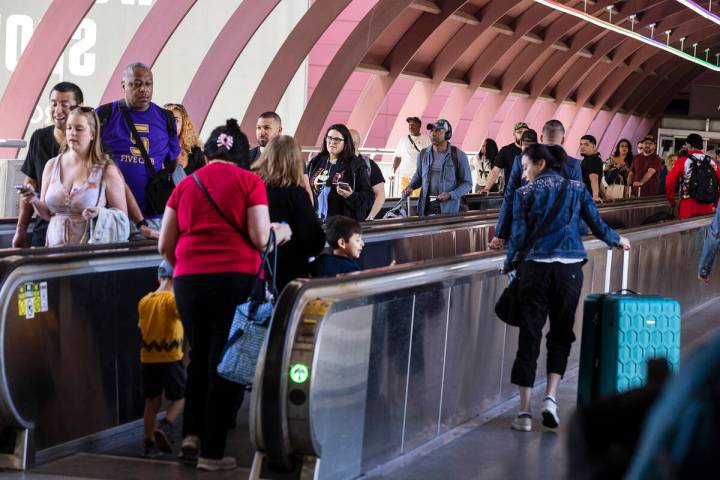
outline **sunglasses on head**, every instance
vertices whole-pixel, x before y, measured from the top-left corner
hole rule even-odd
[[[78,111],[84,113],[91,113],[95,111],[93,107],[75,105],[77,106],[74,106],[70,107],[70,111]]]

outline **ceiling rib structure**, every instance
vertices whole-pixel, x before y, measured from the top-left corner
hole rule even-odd
[[[686,58],[691,55],[717,63],[720,59],[720,34],[717,30],[718,18],[704,8],[692,8],[691,2],[672,0],[394,0],[314,0],[274,56],[245,110],[236,114],[250,138],[259,112],[276,109],[302,62],[320,51],[327,52],[322,67],[315,68],[307,104],[294,134],[303,146],[315,145],[331,121],[341,119],[360,131],[369,146],[393,148],[405,130],[406,116],[445,117],[457,127],[454,142],[475,151],[489,135],[503,143],[510,140],[513,122],[526,120],[536,129],[549,118],[560,118],[567,126],[566,142],[572,152],[580,136],[589,132],[600,138],[602,147],[610,149],[621,135],[639,139],[652,127],[676,92],[713,66]],[[47,10],[0,99],[0,138],[22,137],[52,69],[67,42],[94,2],[86,0],[54,0]],[[261,2],[243,0],[224,26],[214,33],[216,38],[183,98],[199,130],[237,59],[280,0]],[[153,64],[190,10],[200,4],[194,0],[158,0],[122,53],[101,101],[120,96],[119,79],[123,66],[131,60]],[[323,48],[328,34],[341,31],[340,40],[332,49]]]

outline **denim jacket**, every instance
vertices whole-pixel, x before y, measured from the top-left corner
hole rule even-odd
[[[522,177],[523,171],[522,172],[521,154],[514,158],[510,177],[507,181],[505,186],[503,202],[500,209],[497,225],[495,231],[495,237],[507,240],[510,238],[512,221],[513,203],[515,191],[528,182]],[[569,180],[583,181],[582,176],[581,164],[579,160],[568,156],[562,170],[561,175],[565,178]],[[586,233],[585,227],[581,225],[581,236]]]
[[[580,231],[581,221],[585,221],[595,236],[602,240],[610,246],[617,246],[620,236],[604,223],[583,182],[569,181],[559,212],[544,234],[537,240],[524,260],[563,258],[585,260],[587,256],[582,241]],[[506,272],[513,270],[520,249],[526,240],[541,224],[552,208],[565,179],[554,171],[544,171],[532,182],[518,189],[515,193],[513,205],[512,231],[504,267]]]
[[[717,210],[712,223],[709,228],[700,259],[698,267],[698,275],[703,278],[707,278],[710,274],[715,260],[719,250],[720,250],[720,208]]]
[[[472,190],[472,176],[467,156],[461,149],[457,148],[457,155],[458,165],[461,171],[462,182],[458,184],[454,165],[450,154],[443,154],[445,160],[442,166],[440,186],[441,190],[450,194],[450,200],[439,203],[441,213],[459,213],[461,197]],[[416,171],[409,185],[413,189],[421,188],[420,196],[418,202],[418,215],[423,217],[430,184],[431,157],[428,150],[433,149],[432,145],[423,149],[418,153]],[[448,149],[452,148],[449,141]]]

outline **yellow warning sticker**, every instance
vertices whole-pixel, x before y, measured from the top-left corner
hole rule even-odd
[[[320,317],[324,316],[328,309],[330,308],[331,304],[329,301],[318,299],[310,301],[304,308],[303,311],[303,316],[307,316]]]
[[[18,312],[19,316],[23,316],[28,319],[34,318],[36,313],[41,312],[48,312],[48,307],[47,282],[28,282],[18,287]]]

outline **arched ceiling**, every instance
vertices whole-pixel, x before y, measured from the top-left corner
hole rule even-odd
[[[507,95],[519,95],[527,100],[516,105],[515,117],[526,115],[537,101],[555,103],[550,116],[559,115],[562,105],[573,104],[577,113],[583,107],[592,109],[596,115],[585,116],[581,126],[586,130],[600,111],[647,116],[658,115],[672,98],[676,88],[689,82],[706,69],[667,52],[528,0],[514,2],[495,0],[437,0],[380,0],[358,24],[337,53],[311,96],[297,132],[302,144],[315,144],[336,98],[353,71],[369,72],[371,77],[353,108],[348,123],[365,135],[369,132],[384,100],[399,78],[409,78],[429,85],[411,90],[399,112],[393,131],[403,130],[405,113],[423,111],[441,84],[451,84],[454,90],[443,113],[452,120],[458,120],[464,107],[479,89],[494,94],[476,112],[470,127],[474,147],[478,146]],[[635,30],[650,34],[649,24],[654,24],[655,38],[672,29],[671,40],[685,37],[686,52],[694,42],[714,52],[720,44],[720,35],[717,25],[673,0],[636,0],[620,1],[598,0],[587,2],[588,13],[607,19],[607,6],[614,6],[613,23],[630,29],[629,15],[636,15]],[[583,9],[583,0],[563,0],[565,5]],[[249,111],[248,119],[257,114]]]
[[[405,130],[405,116],[438,112],[453,123],[467,122],[460,141],[466,149],[477,149],[490,131],[508,132],[512,123],[519,119],[542,121],[555,116],[565,121],[571,143],[588,131],[605,136],[605,129],[613,130],[603,141],[611,143],[613,135],[635,130],[643,135],[677,92],[707,70],[703,67],[647,44],[529,0],[314,0],[275,54],[244,112],[237,112],[249,134],[259,113],[277,108],[297,70],[327,32],[338,26],[347,30],[311,93],[295,134],[303,145],[314,145],[327,124],[337,100],[357,74],[363,75],[346,122],[365,136],[376,126],[382,109],[398,86],[411,85],[395,101],[381,146],[393,146]],[[33,109],[52,69],[73,31],[93,3],[87,0],[53,0],[48,11],[59,17],[45,16],[0,99],[0,137],[22,137]],[[635,15],[634,29],[649,36],[651,23],[658,39],[669,29],[675,47],[683,36],[686,52],[697,42],[699,53],[709,47],[712,59],[720,49],[720,31],[714,23],[673,0],[559,0],[564,5],[607,19],[607,7],[614,6],[612,24],[630,28],[630,15]],[[211,34],[217,38],[183,98],[200,128],[235,60],[280,0],[243,0],[226,25]],[[196,0],[158,1],[127,47],[101,100],[119,95],[117,80],[123,65],[132,59],[153,63]],[[349,10],[358,16],[354,21],[339,20]]]

